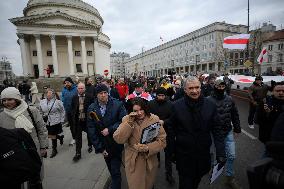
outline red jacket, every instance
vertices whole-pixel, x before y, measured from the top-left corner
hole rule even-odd
[[[128,90],[129,90],[127,85],[125,84],[116,84],[115,88],[116,88],[118,92],[121,99],[123,99],[127,96],[128,92]]]

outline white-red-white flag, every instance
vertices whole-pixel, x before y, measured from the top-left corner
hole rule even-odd
[[[250,35],[251,34],[236,34],[238,35],[229,36],[225,38],[224,37],[223,48],[232,49],[237,49],[244,50],[246,47],[249,41]]]
[[[268,53],[266,47],[264,47],[261,52],[260,55],[259,55],[257,60],[259,64],[262,64],[264,62],[268,62]]]

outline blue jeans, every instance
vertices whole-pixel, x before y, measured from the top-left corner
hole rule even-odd
[[[111,158],[106,157],[105,160],[106,164],[111,176],[112,181],[111,182],[111,189],[121,189],[121,174],[120,170],[121,164],[121,155],[119,156],[118,154],[118,157],[109,157]]]
[[[235,142],[234,137],[232,129],[227,135],[225,138],[225,149],[227,161],[226,162],[225,172],[226,176],[232,176],[234,175],[233,164],[234,160],[236,156],[235,151]]]

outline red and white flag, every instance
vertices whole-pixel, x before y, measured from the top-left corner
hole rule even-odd
[[[232,49],[237,49],[244,50],[246,47],[249,41],[250,35],[251,34],[239,34],[237,35],[229,36],[225,38],[224,37],[223,48]]]
[[[268,62],[268,53],[266,47],[264,47],[261,52],[257,60],[259,64],[262,64],[264,62]]]

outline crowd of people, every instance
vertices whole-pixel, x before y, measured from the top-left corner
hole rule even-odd
[[[165,152],[165,178],[170,185],[177,183],[172,173],[172,165],[176,164],[180,189],[197,189],[203,176],[208,173],[214,165],[225,166],[225,185],[229,188],[236,189],[241,188],[235,177],[234,162],[236,155],[235,139],[241,132],[241,127],[238,109],[231,95],[231,86],[233,82],[226,73],[223,79],[217,79],[216,75],[212,74],[207,77],[184,76],[165,76],[161,78],[154,78],[134,77],[130,79],[124,78],[115,79],[97,78],[95,82],[89,76],[83,81],[75,81],[68,76],[64,81],[64,85],[60,96],[53,88],[46,88],[42,99],[38,99],[38,90],[34,81],[31,87],[26,80],[18,88],[8,87],[1,92],[1,102],[4,107],[4,111],[0,113],[0,127],[9,129],[16,128],[21,128],[29,133],[37,146],[39,157],[47,157],[48,137],[52,143],[50,158],[56,158],[57,152],[57,139],[63,146],[64,138],[62,126],[66,120],[69,126],[72,138],[69,145],[76,147],[73,161],[77,162],[81,159],[82,141],[82,132],[87,132],[87,152],[102,153],[112,180],[110,189],[121,189],[121,165],[125,166],[126,177],[129,189],[154,189],[155,177],[160,166],[160,153]],[[265,144],[271,140],[284,141],[283,127],[284,101],[284,82],[273,82],[268,86],[262,83],[262,79],[259,75],[248,91],[250,101],[249,105],[248,128],[253,129],[255,124],[259,124],[259,140]],[[41,188],[42,173],[28,180],[30,188]],[[150,128],[155,131],[152,137],[148,140],[144,141],[145,130]],[[270,156],[269,151],[264,150],[262,158]],[[23,184],[15,182],[15,187]],[[154,129],[154,124],[158,125],[158,129]],[[34,105],[38,103],[38,108]]]

